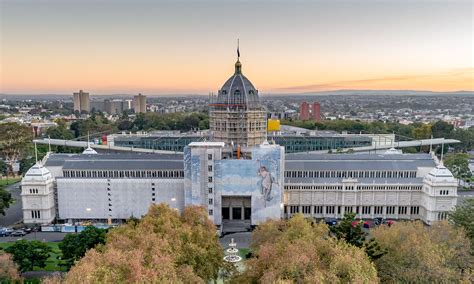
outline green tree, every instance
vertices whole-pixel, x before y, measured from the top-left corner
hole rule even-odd
[[[451,223],[455,226],[459,228],[463,228],[471,242],[471,246],[474,253],[474,197],[469,199],[465,199],[462,203],[457,205],[454,210],[449,215],[449,219]]]
[[[431,128],[433,137],[436,138],[446,138],[451,137],[454,127],[454,126],[448,123],[441,120],[438,120],[433,124]]]
[[[18,240],[11,246],[5,249],[5,251],[13,256],[13,260],[19,267],[22,272],[27,271],[32,271],[34,267],[38,267],[43,268],[46,266],[46,261],[49,257],[52,250],[48,245],[39,241]]]
[[[15,123],[6,123],[4,124],[0,124],[0,152],[2,156],[7,163],[9,168],[9,172],[12,173],[13,171],[13,163],[20,159],[23,156],[25,156],[28,145],[31,141],[33,137],[32,131],[29,127]]]
[[[0,215],[1,213],[4,217],[5,215],[5,211],[10,205],[12,201],[12,199],[11,194],[2,187],[0,187]]]
[[[8,174],[8,167],[7,163],[3,160],[0,160],[0,175],[5,176]]]
[[[455,177],[460,180],[464,180],[470,177],[471,176],[471,172],[469,168],[469,158],[468,154],[464,153],[454,153],[452,154],[446,155],[446,156],[443,162],[446,167],[453,173],[454,177]]]
[[[331,237],[326,224],[319,224],[307,219],[301,214],[297,214],[289,220],[268,221],[260,225],[253,233],[251,246],[254,257],[247,260],[244,271],[240,274],[236,275],[233,280],[237,283],[366,283],[378,282],[377,273],[372,263],[363,250]]]
[[[330,228],[331,232],[335,235],[335,237],[339,239],[344,239],[348,243],[355,246],[359,247],[363,246],[367,236],[367,233],[363,231],[361,223],[355,220],[356,213],[345,213],[343,219],[336,225]],[[354,223],[357,222],[357,224]]]
[[[65,121],[64,120],[60,120],[56,123],[59,125],[50,127],[46,130],[47,137],[48,136],[52,139],[59,139],[70,140],[74,138],[73,134],[68,128]]]
[[[63,258],[65,260],[68,267],[71,267],[74,263],[85,255],[86,251],[97,246],[99,244],[104,244],[106,237],[106,230],[90,226],[83,231],[77,234],[67,234],[63,240],[59,245],[62,252]]]
[[[426,139],[430,138],[432,133],[431,126],[432,125],[426,124],[421,124],[421,125],[417,127],[412,130],[412,137],[419,140],[420,139]]]

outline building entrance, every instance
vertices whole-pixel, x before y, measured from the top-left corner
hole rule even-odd
[[[251,197],[243,196],[222,196],[222,218],[223,232],[237,232],[246,231],[250,229],[251,219]]]

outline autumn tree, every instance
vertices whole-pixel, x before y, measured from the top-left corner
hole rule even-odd
[[[187,207],[182,214],[166,205],[151,205],[149,212],[138,223],[131,222],[111,230],[107,235],[106,244],[87,251],[84,257],[72,267],[66,278],[66,283],[143,283],[171,283],[175,282],[204,283],[217,278],[219,270],[224,267],[223,250],[219,243],[214,224],[210,221],[204,209],[200,207]]]
[[[420,222],[398,222],[390,227],[383,225],[372,229],[371,233],[375,239],[386,252],[381,258],[374,260],[381,282],[399,283],[436,283],[440,282],[449,283],[464,281],[468,282],[474,280],[472,273],[473,265],[473,257],[470,253],[470,243],[463,230],[456,229],[446,222],[437,222],[429,228]]]
[[[19,240],[12,245],[5,249],[6,252],[11,254],[15,263],[17,264],[22,272],[27,271],[31,271],[35,266],[41,268],[46,266],[46,261],[49,257],[52,250],[48,245],[40,241],[36,241]]]
[[[29,127],[15,123],[6,123],[4,124],[0,124],[0,153],[7,163],[9,168],[9,172],[12,173],[13,171],[13,164],[23,156],[24,156],[28,145],[31,141],[33,137],[32,131]]]
[[[331,283],[346,282],[369,283],[378,281],[376,271],[372,263],[363,250],[331,237],[328,228],[325,224],[315,223],[307,219],[301,214],[297,214],[289,220],[268,221],[262,224],[254,231],[251,247],[254,257],[245,262],[246,270],[232,280],[238,283],[270,283],[283,282],[306,283]]]
[[[18,270],[18,266],[14,263],[11,255],[0,251],[0,283],[12,283],[19,282],[21,281],[21,277]]]

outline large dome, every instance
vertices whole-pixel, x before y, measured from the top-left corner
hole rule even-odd
[[[242,65],[238,59],[235,65],[235,72],[224,84],[218,93],[217,100],[213,104],[214,107],[236,108],[239,109],[255,109],[260,108],[260,103],[259,99],[258,92],[251,82],[243,75],[241,71]]]

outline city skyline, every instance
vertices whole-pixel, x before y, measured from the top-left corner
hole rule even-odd
[[[176,1],[117,1],[113,4],[106,1],[1,1],[1,44],[0,93],[15,94],[71,93],[82,88],[92,94],[140,93],[151,94],[204,94],[217,91],[223,81],[232,74],[236,57],[236,42],[239,37],[243,73],[252,80],[261,93],[293,93],[347,89],[386,90],[474,91],[473,45],[473,4],[469,1],[358,1],[298,1],[294,3],[261,1]]]

